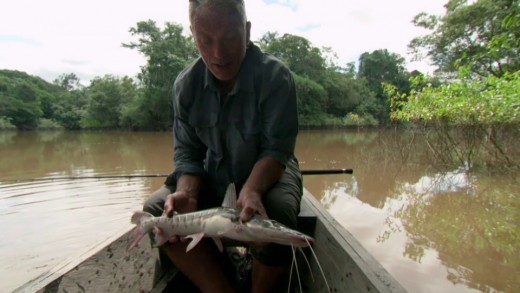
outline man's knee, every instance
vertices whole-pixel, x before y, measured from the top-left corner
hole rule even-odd
[[[296,228],[297,218],[300,209],[301,197],[301,193],[298,188],[291,186],[287,186],[283,184],[279,184],[264,196],[263,203],[269,218],[270,218],[279,222],[289,227],[294,229]]]
[[[269,218],[274,220],[292,229],[297,229],[297,217],[300,210],[300,206],[302,193],[302,188],[298,181],[290,181],[292,182],[283,181],[276,184],[263,198],[263,203]],[[265,265],[272,266],[284,266],[290,264],[292,257],[292,251],[290,246],[275,244],[270,244],[264,247],[251,248],[251,253],[256,259]]]
[[[293,255],[291,246],[276,244],[271,244],[261,247],[252,247],[250,251],[253,257],[263,264],[269,266],[285,266],[290,264],[292,260]]]

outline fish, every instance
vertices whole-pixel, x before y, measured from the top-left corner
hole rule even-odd
[[[135,239],[130,246],[129,250],[133,249],[145,235],[152,231],[155,235],[154,239],[157,246],[161,246],[174,236],[183,236],[191,240],[186,249],[187,252],[194,248],[204,237],[212,238],[220,251],[223,252],[222,237],[243,242],[265,242],[298,247],[308,247],[314,242],[313,238],[296,230],[289,228],[274,220],[266,218],[256,214],[246,222],[240,221],[240,210],[236,208],[236,188],[232,182],[228,187],[221,207],[181,214],[175,214],[171,217],[164,216],[156,217],[144,211],[135,211],[131,218],[131,222],[136,225]]]
[[[293,261],[290,268],[290,277],[295,266],[300,287],[300,292],[303,292],[296,263],[295,248],[300,251],[304,247],[309,247],[325,281],[327,292],[331,292],[330,288],[318,259],[311,246],[314,242],[314,238],[296,230],[290,228],[274,220],[256,214],[249,220],[245,222],[240,220],[240,211],[236,206],[237,199],[235,186],[232,182],[228,187],[221,207],[181,214],[176,213],[171,217],[164,216],[156,217],[149,213],[142,211],[135,211],[131,218],[131,223],[135,224],[135,240],[129,245],[128,252],[136,247],[142,238],[153,231],[155,246],[161,246],[174,236],[182,236],[191,240],[186,249],[186,253],[193,249],[204,237],[211,237],[221,253],[223,250],[222,238],[226,238],[243,242],[252,242],[273,243],[291,246],[293,254]],[[305,254],[301,252],[304,258],[308,266],[310,266]],[[289,291],[291,279],[289,279]]]

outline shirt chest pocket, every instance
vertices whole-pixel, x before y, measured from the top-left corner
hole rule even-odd
[[[219,152],[221,147],[218,126],[218,113],[209,110],[205,111],[199,108],[199,109],[191,111],[189,117],[189,124],[194,128],[196,133],[198,137],[203,143],[207,147],[215,152]]]
[[[257,144],[261,137],[262,128],[260,119],[260,115],[254,104],[247,100],[244,99],[234,105],[233,110],[230,121],[230,127],[233,131],[235,136],[238,136],[239,140],[245,143],[250,144],[252,143]]]

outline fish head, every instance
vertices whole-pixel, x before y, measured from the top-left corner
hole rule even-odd
[[[264,242],[270,242],[285,245],[291,245],[297,247],[304,247],[312,245],[314,241],[312,237],[293,229],[291,229],[274,220],[262,218],[261,216],[254,216],[250,221],[246,223],[248,232],[255,241]]]

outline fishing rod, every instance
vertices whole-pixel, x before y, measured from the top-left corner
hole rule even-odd
[[[54,177],[32,178],[24,179],[2,180],[5,182],[13,181],[17,182],[28,181],[49,181],[72,180],[102,179],[123,179],[146,178],[157,178],[166,177],[171,174],[131,174],[129,175],[103,175],[81,176],[64,176]],[[314,169],[309,170],[301,170],[302,175],[323,175],[346,174],[353,174],[353,169]]]

